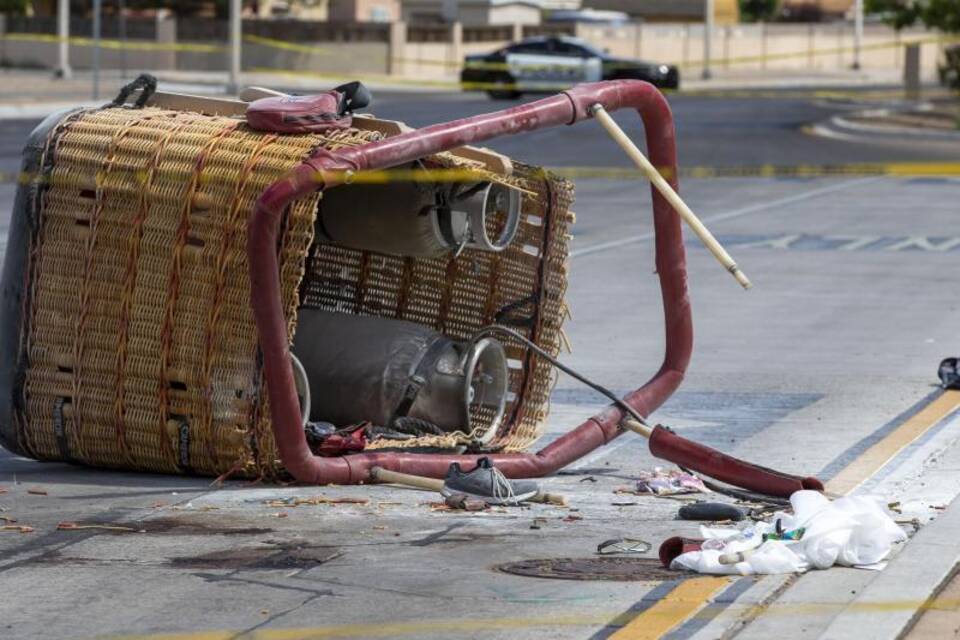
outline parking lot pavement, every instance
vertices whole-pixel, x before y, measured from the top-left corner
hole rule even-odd
[[[1,514],[34,531],[0,534],[0,570],[5,588],[0,614],[3,638],[144,636],[226,638],[248,630],[257,638],[326,637],[633,637],[706,638],[741,629],[745,637],[764,637],[800,608],[831,602],[803,623],[814,631],[828,628],[846,602],[876,574],[836,569],[794,580],[781,577],[679,581],[680,575],[634,582],[556,580],[509,575],[495,568],[504,563],[543,558],[590,557],[599,541],[627,534],[657,544],[670,535],[697,533],[697,524],[675,520],[678,501],[614,493],[640,471],[657,465],[641,439],[629,433],[543,483],[570,498],[569,508],[541,505],[473,514],[433,510],[431,494],[389,487],[286,487],[234,482],[212,487],[209,479],[114,473],[0,455]],[[686,197],[757,285],[744,293],[695,241],[688,241],[690,281],[697,338],[689,377],[677,395],[654,417],[687,436],[768,466],[831,478],[851,468],[890,499],[948,501],[960,488],[941,480],[937,496],[924,487],[924,476],[947,477],[938,462],[960,436],[960,422],[936,415],[918,426],[912,415],[936,397],[934,371],[941,357],[956,355],[955,226],[955,197],[960,180],[855,179],[685,181]],[[642,383],[660,363],[663,332],[650,238],[649,191],[638,182],[580,181],[569,297],[574,319],[567,326],[574,349],[563,360],[621,393]],[[567,377],[560,377],[544,444],[605,404]],[[368,498],[368,504],[283,504],[277,501],[318,496]],[[862,462],[874,445],[908,437],[878,464]],[[56,529],[62,521],[115,525],[129,529]],[[13,189],[0,185],[0,210],[9,215]],[[754,605],[771,601],[797,604],[763,611]]]

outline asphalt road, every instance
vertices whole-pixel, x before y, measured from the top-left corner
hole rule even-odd
[[[948,149],[931,149],[916,145],[886,145],[850,143],[811,136],[802,131],[805,126],[854,109],[863,108],[866,103],[790,97],[754,99],[673,95],[669,100],[675,116],[681,166],[730,166],[772,164],[781,165],[913,161],[955,159],[956,153]],[[597,125],[587,124],[583,126],[551,129],[513,138],[505,138],[491,142],[490,147],[523,161],[546,166],[628,166],[623,155]],[[508,107],[537,98],[529,95],[517,101],[494,101],[477,94],[443,93],[382,93],[377,94],[370,111],[382,117],[404,121],[413,126],[419,127]],[[25,120],[0,121],[0,172],[16,171],[22,140],[36,122]],[[625,113],[614,114],[618,121],[636,139],[642,142],[642,128],[635,114]]]
[[[717,97],[686,96],[681,94],[668,96],[676,123],[680,166],[729,166],[771,164],[779,165],[914,161],[957,158],[955,151],[943,150],[933,152],[917,145],[889,146],[849,143],[810,136],[801,131],[805,125],[825,120],[832,116],[864,107],[864,103],[848,100],[841,101],[790,97],[777,98]],[[523,136],[492,141],[489,146],[508,155],[531,163],[549,166],[628,166],[622,153],[597,125],[587,124],[582,126],[550,129]],[[418,127],[516,105],[537,98],[529,95],[516,101],[494,101],[472,94],[385,94],[375,98],[371,111]],[[642,127],[636,114],[625,111],[615,114],[615,118],[638,142],[643,140]]]
[[[544,484],[571,497],[574,511],[545,506],[481,514],[432,512],[423,494],[384,487],[324,488],[328,496],[371,496],[372,504],[289,508],[281,519],[270,499],[315,495],[319,490],[295,487],[209,486],[208,480],[102,472],[56,464],[41,464],[0,453],[0,507],[36,532],[0,536],[0,571],[5,589],[0,614],[4,638],[118,636],[211,631],[260,633],[257,638],[338,636],[357,637],[608,638],[629,624],[665,626],[672,640],[740,633],[741,637],[818,638],[842,605],[871,583],[875,574],[839,568],[805,576],[783,594],[796,608],[744,624],[740,615],[781,592],[791,581],[778,577],[732,580],[702,615],[681,616],[655,607],[678,584],[659,580],[629,583],[560,581],[517,577],[491,570],[498,563],[549,557],[590,557],[598,542],[621,534],[657,543],[672,535],[697,535],[697,523],[676,521],[676,501],[613,494],[640,471],[657,465],[642,440],[628,435],[593,453]],[[689,277],[697,338],[690,372],[682,389],[654,418],[697,440],[766,465],[827,479],[841,477],[872,447],[907,423],[933,391],[938,360],[959,351],[955,265],[960,249],[955,220],[959,180],[862,178],[686,180],[682,192],[756,283],[755,289],[744,293],[697,243],[689,242]],[[574,319],[566,326],[575,350],[563,359],[620,393],[635,387],[656,369],[662,355],[662,322],[650,239],[649,188],[640,181],[579,180],[568,296]],[[916,149],[849,144],[806,136],[799,128],[847,107],[795,99],[763,100],[675,97],[682,164],[823,163],[939,159]],[[946,415],[894,453],[881,473],[870,467],[857,479],[888,499],[943,504],[960,492],[956,451],[960,422]],[[628,166],[598,127],[587,124],[490,145],[524,160],[552,165]],[[471,96],[384,95],[375,112],[419,126],[489,109],[493,103]],[[568,378],[560,378],[544,443],[593,413],[605,403]],[[0,171],[14,170],[19,143],[32,124],[0,122]],[[136,523],[146,534],[55,530],[61,520]],[[8,216],[14,190],[0,184],[0,211]]]

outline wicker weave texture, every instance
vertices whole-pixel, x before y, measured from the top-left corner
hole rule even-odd
[[[256,355],[256,333],[249,305],[249,286],[245,239],[248,215],[257,196],[323,140],[315,136],[278,136],[249,132],[239,120],[151,109],[109,109],[91,112],[66,124],[58,136],[34,252],[25,387],[28,445],[39,458],[71,458],[88,464],[160,471],[217,474],[233,467],[255,465],[250,427],[261,391]],[[283,291],[288,309],[294,306],[304,258],[311,240],[316,196],[297,203],[289,211],[281,252]]]
[[[281,474],[258,357],[255,325],[250,308],[246,234],[248,216],[259,193],[319,146],[330,149],[373,141],[380,134],[352,129],[324,135],[282,136],[253,132],[237,119],[163,110],[114,108],[85,112],[64,122],[54,134],[53,158],[33,240],[23,338],[22,441],[34,457],[118,468],[180,473],[266,475]],[[561,346],[571,186],[530,167],[518,167],[515,183],[533,193],[524,197],[522,225],[517,241],[501,255],[467,251],[457,259],[414,260],[368,253],[312,243],[318,195],[292,204],[284,220],[279,258],[282,293],[292,336],[298,304],[349,312],[401,318],[428,325],[453,337],[466,337],[483,325],[498,321],[521,330],[555,354]],[[507,344],[512,363],[510,420],[496,442],[513,451],[535,441],[545,418],[553,379],[551,369],[517,344]],[[444,154],[431,159],[433,166],[462,166],[464,162]]]

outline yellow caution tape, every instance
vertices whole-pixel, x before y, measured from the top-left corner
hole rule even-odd
[[[463,62],[459,60],[444,60],[420,58],[393,58],[392,62],[399,64],[487,70],[504,70],[515,69],[544,70],[557,69],[557,64],[541,63],[519,63]],[[228,50],[229,46],[183,43],[158,43],[132,40],[100,39],[100,48],[158,51],[188,51],[202,53],[220,53]],[[770,61],[851,53],[856,49],[852,46],[819,49],[710,59],[713,66],[725,66]],[[272,38],[249,34],[243,36],[244,41],[267,47],[304,53],[331,54],[332,50],[327,47],[294,43]],[[915,44],[948,44],[960,42],[958,37],[937,36],[933,37],[899,40],[863,45],[860,51],[868,51],[902,47]],[[60,36],[44,34],[7,33],[0,38],[15,41],[61,42]],[[70,37],[66,40],[74,46],[96,46],[96,41],[92,38]],[[698,61],[663,63],[687,69],[703,67],[703,62]],[[633,66],[626,63],[613,63],[604,65],[608,67]]]
[[[711,66],[722,66],[758,62],[823,56],[854,52],[856,47],[850,46],[779,53],[711,59]],[[875,50],[904,47],[910,45],[937,44],[948,44],[960,42],[960,38],[955,37],[937,36],[939,37],[922,38],[906,40],[897,40],[860,46],[861,52]],[[702,62],[680,63],[680,68],[699,68],[703,66]]]
[[[788,52],[720,58],[711,58],[710,65],[715,66],[724,66],[769,61],[823,56],[854,52],[856,47],[850,46],[817,49],[811,49]],[[937,36],[935,37],[888,41],[861,46],[860,51],[867,51],[904,47],[910,45],[937,44],[949,44],[960,42],[958,37]],[[485,70],[508,70],[512,69],[539,70],[555,69],[559,65],[546,63],[500,63],[477,61],[463,64],[463,68]],[[663,63],[683,69],[703,67],[703,61],[696,62],[681,62]],[[454,64],[446,61],[428,60],[410,60],[409,62],[428,65],[449,65]],[[633,68],[631,63],[606,63],[604,68]],[[399,62],[408,62],[402,58]]]
[[[827,165],[763,165],[718,167],[704,166],[687,167],[679,169],[679,177],[690,179],[747,178],[753,177],[768,178],[862,176],[884,176],[900,178],[927,177],[960,178],[960,162],[906,162],[902,163],[858,163]],[[317,173],[317,182],[326,182],[332,177],[338,182],[357,184],[384,184],[392,182],[428,182],[432,183],[475,182],[488,179],[487,173],[469,169],[388,169],[354,172],[346,172],[345,177],[336,172]],[[643,180],[643,176],[634,168],[602,167],[552,167],[544,170],[555,176],[568,179]],[[26,184],[46,180],[51,184],[68,185],[69,177],[43,178],[37,173],[0,173],[0,184]],[[214,183],[218,178],[205,174],[200,177],[201,184]],[[145,172],[134,172],[135,178],[145,182],[149,175]],[[660,168],[660,173],[668,179],[673,176],[669,168]],[[90,187],[89,177],[81,181],[77,177],[77,186]],[[95,183],[99,184],[103,181],[95,176]]]
[[[228,47],[221,45],[215,45],[180,43],[164,43],[135,40],[102,39],[98,41],[92,38],[80,37],[69,37],[65,39],[69,44],[74,46],[91,47],[99,45],[101,49],[120,50],[168,51],[185,51],[201,53],[218,53],[227,51]],[[59,43],[64,40],[57,35],[8,33],[0,36],[0,40]]]

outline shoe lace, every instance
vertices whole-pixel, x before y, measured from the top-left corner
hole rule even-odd
[[[518,502],[516,498],[512,482],[496,467],[491,467],[490,471],[492,476],[493,488],[493,495],[496,499],[505,501],[510,503],[514,503]]]

